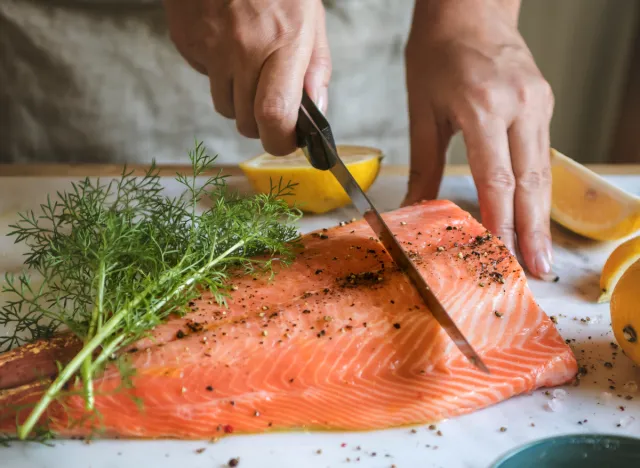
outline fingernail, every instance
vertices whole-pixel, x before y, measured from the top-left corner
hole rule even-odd
[[[545,248],[540,250],[537,254],[535,258],[535,263],[536,271],[540,279],[544,280],[542,281],[553,282],[558,281],[558,276],[553,272],[552,267],[552,251],[551,242],[547,240],[545,243]]]
[[[327,98],[327,89],[325,88],[320,88],[316,95],[317,97],[316,101],[316,105],[320,111],[324,114],[326,112]]]

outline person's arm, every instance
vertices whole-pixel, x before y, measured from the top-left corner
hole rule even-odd
[[[235,120],[239,133],[250,138],[260,138],[265,150],[275,155],[286,155],[295,149],[295,128],[304,85],[310,96],[323,111],[327,105],[327,90],[331,69],[330,55],[326,36],[324,10],[321,0],[164,0],[171,37],[178,50],[192,67],[209,77],[214,106],[217,112],[226,117]]]
[[[412,28],[405,52],[409,103],[411,147],[411,176],[405,204],[437,196],[445,161],[445,152],[453,134],[461,130],[466,145],[469,163],[478,191],[483,224],[492,232],[500,237],[514,253],[518,246],[528,270],[538,277],[549,280],[553,279],[549,212],[551,192],[549,128],[554,102],[552,90],[539,71],[529,50],[517,29],[520,0],[416,0]]]

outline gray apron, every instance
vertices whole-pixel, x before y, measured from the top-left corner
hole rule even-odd
[[[189,68],[169,40],[161,0],[1,0],[0,8],[0,162],[49,162],[149,163],[154,157],[158,163],[184,163],[195,139],[204,141],[211,154],[218,154],[220,163],[233,164],[262,153],[260,142],[239,136],[234,122],[217,115],[213,110],[207,78]],[[327,25],[334,66],[329,98],[329,117],[339,142],[370,145],[382,148],[390,160],[406,160],[408,149],[406,98],[402,49],[409,30],[413,2],[409,0],[341,0],[328,10]]]

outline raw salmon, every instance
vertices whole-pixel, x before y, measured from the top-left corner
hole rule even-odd
[[[87,436],[97,431],[105,437],[206,439],[232,432],[244,433],[297,428],[347,430],[379,429],[402,425],[434,422],[482,408],[539,387],[560,385],[572,380],[577,372],[576,359],[552,323],[534,300],[521,267],[505,246],[467,213],[449,201],[432,201],[386,213],[384,217],[452,316],[492,372],[487,376],[469,363],[430,314],[406,278],[398,271],[367,225],[359,221],[304,236],[303,249],[292,266],[280,270],[273,281],[260,277],[240,277],[234,280],[235,287],[227,309],[218,305],[206,294],[191,304],[191,312],[154,329],[153,336],[126,350],[135,374],[130,388],[122,384],[121,372],[112,365],[96,383],[98,417],[87,417],[80,396],[69,396],[51,405],[43,422],[59,436]],[[53,359],[65,359],[78,348],[75,339],[60,339],[55,343],[39,343],[9,352],[0,359],[0,432],[14,433],[16,422],[26,418],[25,406],[37,399],[56,368]],[[33,376],[24,371],[32,367]]]

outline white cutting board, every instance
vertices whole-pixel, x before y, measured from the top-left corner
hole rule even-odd
[[[229,437],[215,443],[171,441],[98,441],[87,445],[81,442],[55,441],[53,447],[14,443],[8,448],[0,448],[0,468],[77,468],[180,467],[207,468],[227,466],[229,459],[240,456],[240,468],[361,467],[486,467],[504,452],[529,441],[560,434],[594,432],[640,436],[640,392],[634,393],[631,402],[616,396],[629,394],[622,386],[632,380],[640,383],[640,370],[619,352],[613,369],[604,368],[604,362],[612,360],[610,323],[608,305],[594,303],[599,291],[598,281],[600,269],[615,244],[600,244],[579,238],[559,228],[554,228],[555,268],[560,277],[560,282],[550,284],[531,279],[530,285],[539,303],[548,314],[558,316],[560,333],[566,338],[576,338],[574,348],[581,365],[587,366],[589,372],[579,387],[565,387],[567,396],[555,413],[545,408],[551,398],[542,391],[514,398],[486,409],[439,424],[442,437],[425,427],[417,427],[415,433],[409,428],[363,433],[290,433]],[[0,177],[0,271],[20,271],[20,253],[5,236],[9,222],[16,220],[16,211],[37,206],[46,193],[65,188],[69,181],[58,179]],[[451,177],[444,180],[440,197],[452,200],[478,217],[476,192],[470,177]],[[391,210],[401,203],[407,180],[402,177],[380,177],[369,193],[381,210]],[[327,215],[304,218],[300,226],[303,231],[330,226],[356,215],[350,208]],[[609,178],[627,190],[640,194],[640,176],[619,176]],[[244,181],[235,178],[233,184],[246,189]],[[607,379],[615,381],[616,390],[608,390],[611,383]],[[591,317],[588,323],[580,322],[585,317]],[[628,425],[629,420],[628,415],[637,419]],[[169,178],[168,188],[175,189]],[[610,399],[603,392],[612,393]],[[624,427],[616,427],[622,420]]]

